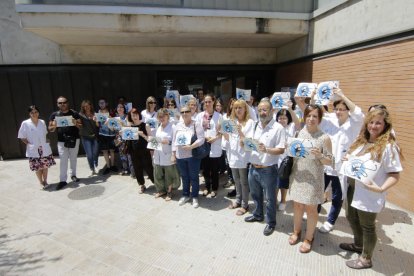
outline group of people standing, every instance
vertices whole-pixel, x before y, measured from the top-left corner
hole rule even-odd
[[[269,99],[264,97],[257,106],[240,99],[229,99],[225,114],[223,102],[208,94],[189,100],[186,105],[178,106],[174,99],[165,99],[163,108],[158,109],[155,97],[148,97],[145,108],[141,113],[135,108],[127,110],[124,99],[120,100],[114,112],[109,109],[106,99],[98,99],[99,110],[95,112],[91,101],[82,101],[80,113],[69,108],[68,99],[59,96],[57,103],[59,110],[50,116],[48,127],[50,132],[58,131],[58,149],[60,160],[60,183],[56,186],[58,190],[67,185],[67,169],[69,160],[71,181],[79,181],[76,175],[76,161],[80,140],[83,144],[92,176],[96,174],[99,151],[103,153],[106,165],[102,173],[116,172],[115,153],[117,147],[122,163],[122,174],[130,174],[135,177],[139,185],[139,194],[146,191],[144,171],[156,187],[155,197],[171,201],[174,190],[182,184],[182,195],[177,204],[181,206],[191,201],[193,208],[199,207],[200,182],[199,175],[201,169],[206,186],[200,195],[210,198],[216,197],[219,186],[220,164],[224,164],[235,185],[236,199],[229,205],[229,209],[237,209],[236,215],[241,216],[250,211],[251,215],[244,217],[247,223],[266,221],[263,234],[267,236],[274,232],[276,225],[276,210],[285,210],[287,193],[293,202],[293,231],[288,240],[289,244],[294,245],[302,240],[302,221],[305,213],[307,218],[304,238],[299,248],[300,253],[311,252],[320,209],[325,200],[325,191],[329,185],[332,190],[332,204],[327,220],[318,230],[324,234],[332,231],[345,199],[346,214],[354,235],[354,243],[340,243],[342,249],[360,253],[359,257],[346,263],[351,268],[360,269],[372,267],[371,259],[376,242],[375,218],[384,207],[386,191],[398,182],[402,156],[401,150],[397,145],[390,116],[385,106],[375,105],[366,114],[338,89],[334,89],[336,100],[331,114],[326,107],[313,104],[314,92],[309,99],[295,97],[297,111],[291,101],[287,109],[274,110]],[[30,118],[22,123],[18,136],[27,146],[26,154],[29,159],[30,167],[36,174],[43,188],[47,188],[47,168],[55,164],[50,147],[46,140],[47,131],[45,122],[39,118],[39,109],[32,105],[29,109]],[[358,181],[340,174],[341,163],[355,156],[365,156],[381,164],[373,181]],[[285,150],[289,137],[311,140],[312,144],[311,154],[314,158],[294,158],[289,180],[278,177],[278,167],[286,154]],[[119,129],[111,129],[107,123],[97,120],[96,113],[108,113],[120,120],[124,126],[138,127],[139,140],[122,140]],[[65,127],[56,127],[56,116],[73,116],[73,125]],[[233,121],[238,128],[229,134],[221,130],[221,123],[224,119]],[[258,142],[257,150],[247,151],[244,144],[245,138],[252,138]],[[162,146],[149,149],[148,142],[155,138]],[[177,143],[178,137],[192,137],[190,142],[182,144]],[[208,152],[202,158],[196,154],[196,149],[202,147]],[[150,118],[158,120],[158,126],[149,125]],[[249,205],[250,196],[255,204],[253,210]],[[277,205],[279,190],[281,195]]]

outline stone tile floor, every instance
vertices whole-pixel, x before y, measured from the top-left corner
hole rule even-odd
[[[154,198],[155,187],[147,183],[148,188],[146,194],[138,194],[137,182],[128,176],[117,175],[88,177],[87,159],[81,156],[78,160],[78,171],[79,183],[71,183],[62,191],[54,191],[54,185],[47,191],[41,190],[34,175],[29,169],[27,160],[0,161],[0,275],[215,275],[414,275],[414,263],[413,214],[390,204],[385,209],[378,217],[378,243],[375,251],[373,270],[355,271],[346,267],[345,261],[356,256],[339,249],[338,243],[351,241],[351,231],[342,211],[334,230],[328,234],[316,233],[313,251],[309,254],[298,253],[299,245],[290,246],[286,240],[293,227],[292,202],[288,201],[286,212],[277,212],[277,229],[269,238],[262,235],[265,224],[259,223],[248,224],[232,210],[226,209],[231,200],[223,196],[230,190],[220,188],[218,197],[213,199],[200,197],[200,208],[194,209],[189,203],[181,207],[177,203],[181,190],[175,193],[174,199],[170,202]],[[58,165],[50,169],[49,182],[57,184],[58,180]],[[323,207],[318,226],[322,225],[330,206],[328,202]],[[225,182],[224,176],[220,181]]]

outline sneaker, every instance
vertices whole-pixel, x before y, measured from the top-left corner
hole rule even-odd
[[[129,172],[126,170],[125,170],[120,174],[123,176],[129,175]]]
[[[102,174],[105,175],[109,174],[111,172],[110,168],[107,167],[103,170]]]
[[[194,208],[198,208],[199,207],[199,203],[197,198],[193,198],[192,205]]]
[[[74,174],[71,178],[72,181],[75,182],[79,182],[80,180],[81,179],[77,178]]]
[[[89,178],[90,177],[92,177],[97,174],[96,173],[95,169],[92,169],[90,172]]]
[[[305,211],[302,218],[303,220],[307,220],[307,214]]]
[[[114,172],[118,172],[118,168],[116,166],[112,166],[111,165],[110,170]]]
[[[328,233],[333,230],[334,226],[335,225],[330,224],[327,220],[319,229],[319,232],[324,233]]]
[[[60,190],[67,185],[67,182],[65,181],[61,181],[61,183],[60,181],[56,187],[56,190]]]
[[[178,202],[179,206],[182,206],[183,205],[190,200],[190,198],[186,196],[183,196],[183,198],[182,196]]]
[[[286,203],[280,203],[278,207],[279,212],[280,211],[284,211],[286,207]]]

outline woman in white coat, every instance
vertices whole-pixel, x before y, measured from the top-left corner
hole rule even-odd
[[[54,160],[50,146],[46,139],[47,129],[44,120],[39,119],[39,110],[34,104],[28,108],[30,118],[22,122],[21,126],[18,133],[18,137],[26,146],[26,155],[29,159],[29,165],[31,170],[35,172],[41,186],[45,190],[48,186],[47,180],[48,172],[48,168],[56,164]]]

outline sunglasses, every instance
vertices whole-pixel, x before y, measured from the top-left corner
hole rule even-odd
[[[148,104],[156,104],[156,102],[148,102]]]
[[[65,102],[59,102],[56,104],[60,105],[67,104],[67,101],[63,101]]]
[[[190,111],[182,111],[179,113],[183,114],[190,113]]]

